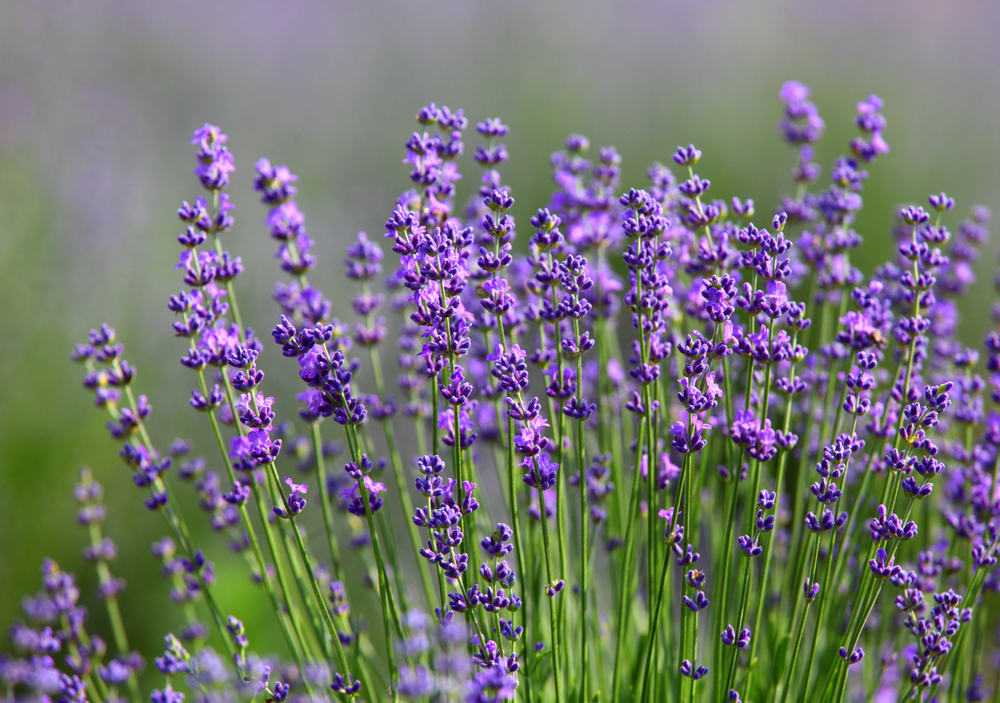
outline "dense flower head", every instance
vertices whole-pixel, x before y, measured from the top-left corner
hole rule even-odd
[[[272,205],[285,202],[296,196],[297,190],[293,184],[299,177],[292,173],[286,165],[274,167],[267,158],[262,158],[256,162],[255,167],[257,174],[254,181],[254,189],[261,193],[261,199],[265,204]]]
[[[857,104],[858,114],[855,121],[864,136],[854,140],[851,144],[852,151],[860,158],[867,162],[873,162],[879,155],[888,153],[889,147],[881,136],[886,124],[884,116],[879,112],[883,106],[883,101],[874,94]]]
[[[789,81],[783,84],[779,93],[779,97],[785,104],[785,114],[779,126],[786,142],[794,144],[817,142],[820,138],[825,128],[825,122],[820,118],[817,107],[809,100],[810,91],[808,87],[796,81]]]
[[[229,176],[235,169],[232,155],[225,146],[228,136],[220,131],[219,127],[207,123],[202,127],[195,131],[191,144],[198,146],[198,155],[199,164],[195,171],[203,186],[207,189],[216,191],[227,186],[229,182]]]

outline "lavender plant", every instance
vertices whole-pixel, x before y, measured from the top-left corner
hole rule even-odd
[[[182,290],[168,297],[182,365],[194,372],[190,407],[204,415],[218,455],[193,458],[191,443],[154,444],[150,401],[135,390],[136,372],[108,324],[94,330],[73,354],[148,509],[163,517],[169,535],[153,546],[180,612],[162,653],[149,653],[158,672],[152,703],[246,700],[619,701],[953,701],[1000,700],[992,594],[999,590],[1000,432],[1000,406],[1000,332],[985,339],[985,361],[957,338],[958,314],[989,219],[983,207],[956,223],[953,199],[941,192],[895,212],[896,255],[866,278],[851,260],[863,237],[853,228],[869,166],[888,152],[881,101],[874,95],[857,105],[859,135],[825,177],[812,158],[825,127],[803,84],[784,84],[780,134],[797,151],[792,190],[759,228],[753,200],[713,198],[695,146],[677,147],[673,169],[654,163],[646,189],[622,187],[619,154],[610,146],[588,159],[589,140],[574,134],[550,159],[555,187],[545,206],[525,215],[534,233],[517,241],[514,198],[501,177],[508,127],[495,117],[479,123],[473,159],[483,171],[475,196],[460,204],[457,185],[468,121],[462,112],[427,105],[404,148],[411,186],[387,210],[384,246],[361,233],[346,251],[346,277],[356,284],[354,325],[332,318],[334,306],[307,277],[317,265],[290,169],[260,159],[255,180],[281,270],[271,336],[302,382],[299,435],[265,387],[264,344],[240,316],[236,282],[244,267],[222,244],[234,221],[227,186],[235,163],[218,126],[196,130],[197,176],[205,193],[179,208]],[[43,563],[43,591],[24,601],[24,619],[9,630],[14,653],[0,655],[0,693],[4,700],[138,701],[144,658],[130,649],[117,599],[130,596],[109,569],[117,548],[102,532],[101,488],[86,468],[75,491],[116,654],[87,629],[76,581],[49,559]],[[255,643],[278,657],[253,655],[243,622],[218,608],[212,545],[196,546],[184,514],[188,499],[171,474],[190,487],[221,543],[245,557],[248,575],[265,593],[284,641]],[[395,339],[398,402],[384,365]]]

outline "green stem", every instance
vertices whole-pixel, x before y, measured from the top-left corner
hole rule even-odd
[[[175,503],[173,493],[169,491],[163,477],[158,476],[153,480],[152,489],[155,493],[167,495],[167,504],[160,510],[186,556],[193,562],[196,553],[192,546],[188,529]],[[212,594],[210,587],[200,570],[195,575],[217,628],[223,639],[231,659],[235,651],[225,628],[225,621]],[[124,391],[137,422],[137,427],[143,445],[151,457],[157,458],[159,454],[149,437],[144,423],[138,411],[138,405],[130,386],[126,386]],[[120,417],[116,407],[110,402],[106,408],[116,422]],[[115,370],[120,372],[120,367],[116,359],[113,365]]]
[[[584,421],[582,417],[577,420],[576,447],[578,471],[578,483],[580,499],[580,594],[579,598],[580,608],[580,649],[581,655],[580,664],[582,677],[580,701],[588,701],[589,684],[588,637],[586,631],[588,598],[589,570],[588,544],[589,540],[588,530],[590,518],[587,508],[587,487],[585,473],[586,454],[584,430]],[[582,357],[579,353],[576,358],[577,390],[577,398],[582,408],[583,402],[583,374]],[[574,318],[573,325],[577,345],[580,340],[579,320]]]
[[[782,683],[780,688],[781,694],[780,699],[780,703],[785,703],[791,686],[792,679],[803,640],[806,622],[811,601],[807,600],[803,609],[800,615],[798,631],[797,632],[795,646],[792,652],[792,660],[785,669]],[[819,538],[818,534],[813,534],[814,546],[812,559],[813,565],[811,573],[815,574],[815,566],[818,559],[819,543]],[[796,590],[801,594],[803,588],[800,587]]]
[[[298,525],[290,509],[285,495],[281,488],[276,466],[272,462],[266,465],[275,490],[280,497],[290,525],[299,554],[305,567],[317,606],[320,611],[329,634],[333,642],[339,665],[346,678],[348,672],[348,663],[339,638],[337,629],[328,610],[324,596],[321,590]],[[394,669],[390,645],[390,674]],[[368,504],[367,495],[365,491],[364,496],[366,507]]]
[[[556,510],[555,518],[556,522],[560,573],[565,577],[569,575],[568,544],[568,513],[566,509],[568,486],[566,471],[559,471],[557,475]],[[565,467],[564,456],[564,444],[566,435],[565,416],[558,401],[554,405],[555,416],[551,419],[554,429],[556,452],[556,460],[560,467]],[[558,615],[560,643],[569,642],[566,599],[560,599],[556,604]],[[560,322],[556,321],[553,325],[558,377],[560,386],[563,382],[563,360],[561,349],[562,340]],[[569,667],[570,647],[560,648],[560,654],[564,657],[567,671]],[[552,290],[553,304],[555,306],[555,290]],[[540,505],[544,513],[544,504]],[[583,379],[577,379],[578,384]]]
[[[647,695],[656,636],[658,631],[658,622],[662,606],[671,553],[668,548],[664,553],[664,557],[659,577],[655,603],[651,612],[650,629],[648,633],[641,682],[641,694],[637,700],[644,702],[648,700]],[[688,473],[690,462],[690,454],[685,454],[677,490],[678,495],[674,502],[679,504],[682,491],[685,485],[692,480]],[[676,522],[678,512],[676,509],[672,515],[666,532],[670,534],[673,530]]]
[[[335,533],[333,515],[325,464],[320,423],[318,419],[310,425],[310,432],[316,464],[317,477],[322,504],[323,519],[331,556],[332,569],[335,579],[342,581],[344,577],[338,541]]]
[[[619,568],[619,589],[621,593],[619,600],[616,634],[615,655],[615,665],[612,684],[612,701],[622,700],[619,696],[619,688],[624,671],[624,644],[630,621],[626,614],[633,601],[627,594],[631,593],[635,558],[635,549],[638,529],[635,520],[627,520],[625,542],[619,551],[622,553]],[[642,482],[639,473],[640,450],[642,446],[646,424],[640,421],[636,425],[637,439],[635,465],[633,471],[631,493],[628,515],[636,515],[638,511],[640,491]],[[648,392],[644,386],[643,391],[645,396]]]
[[[116,647],[120,655],[125,656],[129,654],[130,650],[122,616],[114,590],[108,590],[107,595],[103,597],[111,626]],[[91,544],[94,554],[98,555],[96,566],[100,585],[111,587],[113,583],[113,577],[106,561],[103,557],[101,548],[103,541],[103,535],[98,521],[91,521],[88,525]],[[134,672],[128,679],[129,692],[134,703],[138,703],[142,699]],[[81,472],[81,483],[88,485],[92,482],[92,476],[89,470],[85,468]]]
[[[514,422],[510,415],[507,415],[506,448],[506,465],[508,496],[518,571],[521,578],[526,582],[527,576],[525,569],[525,555],[521,537],[521,530],[519,510],[519,503],[516,488],[518,484],[515,474]],[[502,347],[507,353],[508,347],[502,316],[497,317],[499,335]],[[526,666],[530,672],[532,668],[534,651],[531,646],[523,649],[527,654]],[[526,691],[525,699],[530,703],[531,697],[531,676],[524,676]],[[528,619],[525,617],[525,626],[527,630]],[[500,416],[498,412],[497,421],[500,424]],[[542,507],[544,516],[544,504]]]
[[[268,509],[256,480],[251,480],[250,485],[258,510],[268,547],[276,566],[276,572],[284,603],[280,603],[274,590],[264,557],[261,551],[250,516],[245,504],[239,506],[242,521],[258,566],[262,584],[268,596],[292,656],[298,666],[303,666],[305,641],[298,618],[297,611],[292,605],[290,598],[290,592],[283,573],[277,566],[279,554],[269,520],[271,513]],[[209,411],[208,415],[215,439],[229,478],[232,483],[236,484],[236,476],[214,411]],[[223,374],[227,398],[234,418],[238,418],[232,393],[228,378]],[[198,374],[203,394],[207,394],[207,386],[203,371],[199,370]],[[242,428],[237,419],[236,424],[238,433],[242,434]],[[287,615],[288,622],[284,622]]]
[[[405,472],[395,439],[391,418],[386,418],[381,423],[393,470],[397,491],[403,510],[403,518],[406,525],[413,553],[418,554],[421,547],[417,527],[411,519],[414,509],[406,482]],[[376,383],[376,389],[380,397],[385,397],[385,388],[380,359],[376,349],[373,345],[369,350],[372,367]],[[417,568],[421,578],[428,606],[433,603],[433,589],[428,571],[424,566],[418,563]],[[366,318],[369,325],[373,324],[373,313],[369,313]],[[363,292],[369,293],[367,282],[363,282]],[[456,425],[456,436],[458,431]]]
[[[549,601],[550,627],[553,642],[552,661],[556,703],[562,703],[561,677],[559,653],[559,638],[555,596],[550,596]],[[551,550],[549,536],[548,519],[544,505],[544,497],[539,489],[538,498],[540,507],[542,528],[548,584],[547,588],[555,584],[556,580],[553,575]]]
[[[752,631],[752,637],[749,656],[752,663],[755,659],[756,647],[761,639],[760,624],[768,588],[770,569],[773,553],[773,533],[772,536],[763,547],[765,551],[764,558],[764,564],[761,581],[761,589],[758,600]],[[782,494],[785,468],[789,451],[781,449],[775,488],[775,510],[779,507]],[[787,434],[789,430],[792,411],[792,396],[789,395],[786,404],[783,427],[783,432]],[[747,694],[749,695],[754,669],[751,669],[747,676],[748,680],[746,687]],[[794,382],[796,366],[793,361],[788,377]],[[793,345],[798,341],[793,338]]]

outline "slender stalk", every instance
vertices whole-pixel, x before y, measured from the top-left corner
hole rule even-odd
[[[391,418],[386,418],[381,423],[396,483],[396,488],[403,510],[403,520],[406,525],[411,547],[414,554],[418,553],[421,546],[417,528],[410,518],[414,511],[407,484],[404,467],[397,447]],[[373,345],[369,349],[371,363],[376,383],[376,389],[380,397],[384,398],[386,392],[380,360],[377,350]],[[429,607],[433,602],[433,590],[428,570],[418,563],[417,569],[420,575],[426,599]],[[366,321],[369,326],[373,324],[374,312],[369,312],[366,317]],[[362,289],[365,294],[370,293],[367,281],[362,281]],[[456,437],[459,431],[456,423]]]
[[[830,582],[830,574],[834,553],[834,546],[837,529],[831,529],[830,540],[826,562],[825,572],[819,597],[820,601],[816,621],[816,627],[814,631],[808,659],[805,680],[807,684],[811,680],[815,661],[815,657],[820,637],[826,605],[831,596],[832,586]]]
[[[278,527],[287,564],[297,589],[299,600],[305,607],[307,617],[297,616],[310,625],[309,629],[302,628],[304,650],[311,659],[317,660],[334,658],[330,647],[329,640],[321,619],[319,609],[325,607],[322,601],[318,606],[314,601],[304,568],[297,555],[297,548],[288,525],[279,524]],[[276,487],[269,483],[270,503],[281,505],[281,497],[275,494]],[[275,566],[280,570],[285,567],[279,565]],[[311,633],[312,638],[307,637],[306,633]]]
[[[634,569],[635,551],[638,530],[634,520],[628,520],[626,527],[625,543],[621,549],[622,555],[620,565],[619,588],[622,594],[619,600],[615,649],[615,665],[612,686],[612,701],[620,701],[619,690],[621,678],[624,674],[624,652],[623,647],[630,622],[627,616],[628,606],[632,604],[626,594],[631,592]],[[632,479],[631,496],[627,515],[635,515],[638,509],[640,491],[642,483],[639,474],[639,449],[642,445],[646,424],[640,421],[637,425],[637,451]]]
[[[556,500],[556,523],[560,574],[566,577],[569,573],[568,550],[568,513],[566,509],[568,486],[565,470],[558,472],[556,479],[557,483]],[[554,431],[556,460],[560,467],[565,468],[564,453],[564,446],[566,434],[565,417],[558,402],[553,404],[555,416],[551,418]],[[566,599],[561,598],[556,604],[558,615],[560,644],[569,642]],[[562,339],[560,321],[556,321],[553,326],[556,355],[557,370],[560,388],[563,382],[563,358],[561,353]],[[559,652],[564,658],[567,671],[569,667],[570,647],[560,648]],[[555,288],[552,289],[553,305],[555,305]],[[577,379],[577,384],[581,383],[583,379]],[[544,513],[544,504],[541,505]],[[552,254],[550,249],[550,259]]]
[[[561,677],[559,651],[559,645],[557,615],[555,597],[551,595],[549,602],[550,625],[553,643],[552,661],[556,703],[562,703]],[[545,563],[547,578],[550,586],[555,583],[552,566],[552,559],[549,535],[548,521],[544,506],[544,498],[540,490],[538,498],[541,508],[542,522],[542,530],[545,554]]]
[[[245,504],[240,504],[239,508],[244,527],[250,543],[264,587],[280,625],[290,651],[298,666],[304,666],[304,655],[305,641],[298,618],[297,608],[292,607],[290,593],[283,570],[275,569],[284,604],[280,602],[274,590],[264,557],[261,551],[253,524]],[[250,486],[259,514],[272,559],[277,563],[279,556],[279,551],[269,521],[271,513],[267,506],[256,479],[251,476]],[[209,411],[208,415],[215,439],[229,478],[232,483],[236,484],[236,476],[214,411]],[[227,399],[234,418],[238,417],[229,380],[223,373]],[[204,377],[204,372],[199,370],[198,375],[203,395],[207,395],[207,383]],[[237,420],[237,431],[242,435],[243,429]],[[284,615],[288,618],[287,624]]]
[[[745,557],[745,563],[742,590],[739,611],[739,616],[736,620],[741,630],[744,617],[746,608],[746,603],[750,586],[752,561],[750,557]],[[739,652],[738,648],[734,648],[734,652],[731,661],[729,672],[726,681],[725,690],[733,690],[734,684]]]
[[[637,700],[642,701],[647,701],[647,687],[649,686],[652,660],[655,647],[654,643],[658,630],[657,625],[661,611],[671,554],[669,550],[665,550],[659,577],[655,603],[651,611],[650,629],[647,638],[641,682],[641,694]],[[685,454],[681,476],[678,482],[678,495],[674,502],[679,504],[683,487],[692,480],[688,473],[690,454]],[[675,510],[672,516],[666,532],[668,534],[672,533],[676,522],[678,511]]]
[[[103,536],[99,521],[92,520],[87,523],[92,553],[97,556],[96,565],[99,583],[108,588],[102,595],[118,653],[123,656],[129,654],[130,650],[124,625],[113,583],[113,578],[102,550]],[[141,698],[136,676],[134,672],[129,678],[127,683],[132,700],[137,703]],[[89,469],[85,468],[81,470],[81,483],[86,486],[92,483],[92,475]]]
[[[522,579],[526,579],[525,562],[525,554],[522,542],[518,495],[516,489],[517,484],[514,468],[515,464],[514,459],[515,454],[514,443],[514,420],[508,413],[507,418],[506,447],[506,462],[507,484],[509,493],[508,502],[511,513],[512,528],[518,568],[518,572]],[[497,317],[498,328],[501,344],[505,351],[509,350],[502,317]],[[526,676],[526,701],[531,702],[531,676]],[[533,647],[524,648],[528,657],[527,662],[529,671],[533,662]],[[497,419],[498,424],[500,420],[499,413]]]
[[[755,506],[760,489],[761,461],[755,458],[754,464],[752,485],[753,489],[749,496],[750,506],[748,513],[748,534],[752,535],[755,540],[759,539],[759,532],[755,528]],[[738,633],[745,625],[745,618],[752,578],[753,557],[746,557],[747,565],[744,574],[744,580],[736,628]],[[763,428],[768,418],[770,386],[771,363],[767,363],[764,368],[763,393],[761,404],[761,414],[760,427]],[[727,689],[732,689],[738,656],[738,648],[733,657]],[[768,349],[770,350],[774,334],[775,320],[771,319],[768,329]],[[762,590],[766,587],[766,582],[762,582],[761,586]],[[755,639],[758,634],[755,630],[752,635]],[[753,661],[752,656],[749,663],[752,667]]]
[[[810,605],[812,601],[807,599],[804,608],[799,616],[799,624],[791,661],[785,668],[782,682],[779,688],[780,692],[780,700],[776,694],[775,700],[785,703],[790,689],[799,653],[800,652]],[[814,544],[811,572],[814,576],[819,550],[819,534],[812,534]],[[798,587],[797,591],[801,593],[802,589]]]
[[[337,629],[328,610],[324,596],[321,590],[298,525],[289,507],[287,499],[280,485],[280,480],[275,466],[273,462],[266,465],[268,473],[273,483],[274,490],[278,493],[282,501],[284,510],[289,516],[288,521],[291,526],[296,545],[305,567],[312,590],[317,604],[334,645],[339,665],[346,678],[348,670],[347,660],[341,644]],[[390,645],[389,650],[390,673],[395,670],[393,663]],[[365,505],[368,505],[367,494],[364,494]]]
[[[173,494],[167,487],[164,477],[155,476],[150,490],[155,494],[167,495],[167,502],[160,511],[182,549],[186,557],[193,562],[195,558],[195,551],[192,546],[188,529],[175,504]],[[198,570],[195,575],[198,580],[200,589],[204,596],[215,624],[223,639],[230,657],[236,652],[226,633],[225,621],[211,591],[210,585],[206,581],[202,572]],[[130,386],[125,386],[125,394],[137,423],[137,429],[143,446],[152,458],[157,458],[159,454],[150,439],[141,415],[138,411],[138,404]],[[113,420],[120,421],[120,415],[115,404],[108,402],[107,409]],[[113,368],[120,373],[121,369],[116,359]],[[93,372],[93,366],[88,361],[88,369]]]
[[[765,551],[763,570],[761,580],[761,591],[759,595],[752,631],[752,638],[750,646],[750,661],[755,660],[756,647],[761,639],[760,632],[760,624],[769,582],[769,576],[773,553],[773,534],[763,547]],[[783,486],[785,468],[789,451],[782,449],[780,453],[775,489],[775,510],[779,510]],[[786,404],[783,428],[784,433],[789,433],[793,401],[790,393]],[[796,366],[793,361],[789,374],[790,381],[794,381]],[[753,669],[748,674],[747,691],[749,695],[753,673]],[[793,338],[793,346],[797,340]]]
[[[724,623],[728,622],[730,594],[730,576],[733,559],[736,523],[735,519],[742,475],[742,468],[745,451],[741,446],[737,462],[730,466],[730,490],[727,510],[724,524],[726,537],[725,546],[721,554],[722,561],[722,592],[717,629],[721,631]],[[753,383],[753,359],[747,358],[747,372],[744,410],[749,409]],[[729,691],[723,688],[723,681],[721,677],[715,677],[719,681],[716,697],[720,699]],[[716,642],[716,665],[722,661],[722,646],[721,639]],[[725,395],[728,400],[731,394],[728,385],[728,372],[724,378],[727,384]],[[727,407],[727,415],[731,415],[731,407]],[[731,417],[729,421],[730,427],[732,423]]]
[[[328,483],[320,424],[321,420],[317,420],[310,425],[310,433],[316,465],[317,477],[321,499],[324,525],[331,557],[332,570],[336,580],[344,580],[343,572],[339,546],[334,528],[333,515]]]
[[[252,480],[251,485],[269,548],[276,565],[276,571],[285,603],[284,612],[274,592],[262,553],[257,542],[254,527],[244,504],[239,506],[242,520],[261,575],[261,582],[267,592],[292,655],[301,671],[303,664],[303,658],[307,645],[283,572],[277,565],[279,554],[269,521],[270,515],[256,481]],[[209,416],[218,447],[231,482],[236,484],[236,478],[214,411],[209,411]],[[243,436],[244,430],[238,419],[234,390],[227,374],[223,370],[221,374],[228,404],[239,436]],[[245,329],[240,315],[234,287],[231,280],[226,282],[227,295],[241,339],[245,339]],[[221,255],[224,249],[214,223],[210,229],[216,252]],[[198,374],[202,395],[208,398],[208,388],[203,369],[198,369]],[[213,211],[218,212],[220,203],[218,191],[213,191]],[[256,396],[251,392],[251,401],[256,409]],[[189,339],[190,348],[195,349],[194,339]],[[198,269],[196,257],[193,264]],[[311,684],[306,683],[306,687],[311,690]],[[290,622],[285,623],[285,614]],[[289,561],[293,558],[288,552]],[[182,317],[187,321],[187,314]]]

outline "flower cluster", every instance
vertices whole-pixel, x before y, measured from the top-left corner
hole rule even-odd
[[[942,192],[896,210],[893,257],[865,275],[859,267],[861,192],[888,148],[882,100],[873,95],[857,104],[857,136],[825,172],[813,159],[826,127],[806,85],[789,81],[778,92],[784,108],[777,131],[795,150],[791,191],[762,219],[751,200],[716,197],[711,160],[693,145],[677,147],[670,166],[653,164],[646,187],[621,187],[621,155],[573,134],[550,159],[554,191],[523,217],[532,234],[516,238],[517,203],[502,175],[509,129],[498,117],[478,122],[472,159],[483,173],[460,202],[465,113],[430,104],[417,112],[417,130],[404,142],[409,188],[386,207],[385,245],[361,233],[344,245],[354,323],[337,321],[338,306],[309,281],[319,265],[296,198],[300,179],[286,166],[258,160],[255,181],[283,280],[276,285],[272,337],[302,382],[299,433],[264,387],[266,351],[240,315],[236,284],[244,264],[221,243],[234,222],[227,187],[235,164],[220,128],[207,125],[194,134],[202,196],[182,204],[179,270],[185,288],[169,297],[173,333],[186,347],[181,363],[197,376],[189,404],[204,418],[219,455],[194,457],[192,443],[178,440],[159,452],[149,434],[152,402],[135,390],[137,373],[109,325],[95,329],[73,354],[148,508],[164,518],[169,535],[153,547],[183,619],[153,661],[165,680],[150,694],[153,703],[247,699],[288,700],[624,701],[982,700],[996,667],[988,638],[992,595],[1000,591],[1000,332],[991,331],[982,350],[967,346],[958,329],[989,218],[981,207],[950,230],[956,201]],[[75,492],[117,655],[83,628],[86,613],[74,580],[46,561],[43,592],[24,602],[25,619],[9,631],[17,656],[0,655],[0,695],[75,703],[138,699],[142,659],[129,649],[118,601],[133,596],[109,569],[119,550],[103,532],[102,489],[86,469]],[[248,624],[219,609],[211,545],[196,547],[183,514],[193,499],[271,605],[285,663],[253,655]],[[382,353],[396,342],[399,405],[385,378]],[[326,472],[342,450],[344,471]]]

